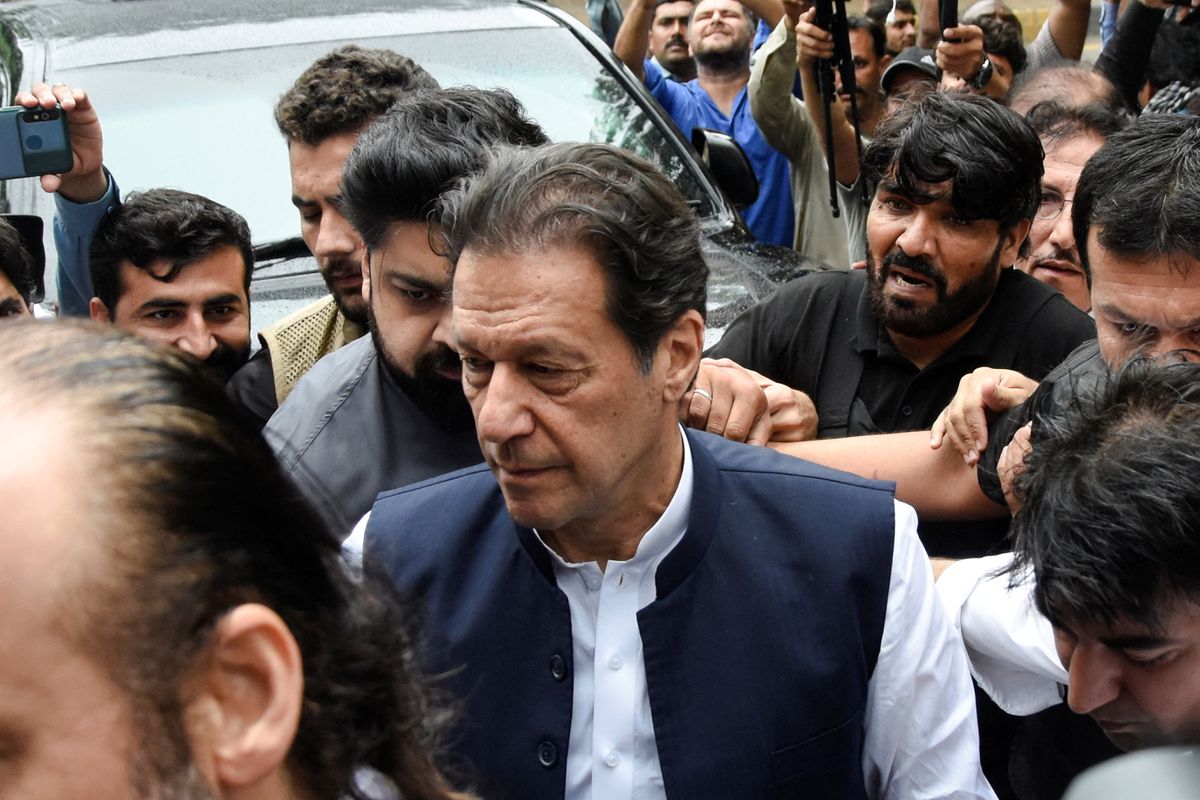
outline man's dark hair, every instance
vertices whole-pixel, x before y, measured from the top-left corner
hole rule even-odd
[[[876,22],[880,26],[885,25],[887,16],[892,10],[892,0],[872,0],[865,14],[865,16]],[[908,13],[915,15],[917,12],[916,8],[912,0],[896,0],[895,9],[898,11]]]
[[[1016,485],[1024,504],[1011,523],[1015,546],[1014,576],[1023,576],[1030,567],[1036,579],[1035,597],[1039,610],[1057,624],[1077,621],[1110,624],[1120,616],[1155,629],[1159,626],[1161,605],[1179,597],[1200,603],[1200,455],[1200,365],[1192,363],[1160,364],[1139,358],[1128,364],[1090,399],[1086,397],[1060,415],[1035,421],[1036,444]]]
[[[1067,105],[1052,99],[1037,104],[1024,116],[1043,141],[1056,142],[1087,135],[1106,140],[1112,135],[1126,128],[1131,122],[1129,115],[1105,105],[1095,103],[1081,106]]]
[[[275,119],[280,130],[288,139],[314,145],[334,135],[358,132],[407,93],[419,89],[438,88],[437,80],[411,59],[386,49],[369,49],[345,44],[316,60],[281,97],[275,108]]]
[[[244,218],[229,208],[202,196],[172,189],[155,189],[129,195],[121,206],[102,221],[94,236],[89,253],[89,267],[95,294],[112,314],[123,291],[120,279],[120,264],[127,262],[162,282],[172,282],[184,267],[210,255],[222,247],[235,247],[240,251],[245,267],[244,286],[248,294],[254,259],[249,228]],[[166,261],[166,270],[153,269],[158,261]]]
[[[1073,63],[1043,67],[1022,73],[1015,78],[1009,97],[1009,106],[1018,113],[1026,115],[1031,108],[1039,103],[1052,100],[1069,105],[1086,105],[1101,104],[1116,112],[1128,111],[1127,106],[1118,87],[1103,74],[1088,66]]]
[[[664,5],[679,2],[679,0],[654,0],[653,6],[654,10],[652,17],[656,17],[658,8]],[[694,7],[697,0],[686,0]]]
[[[875,183],[885,179],[898,183],[901,192],[918,196],[931,184],[954,180],[952,202],[955,209],[966,219],[996,219],[1003,234],[1023,219],[1032,219],[1039,203],[1043,153],[1039,138],[1027,122],[989,98],[962,92],[934,92],[909,102],[885,119],[864,154],[863,170],[867,179]]]
[[[1100,245],[1125,259],[1135,260],[1179,253],[1200,260],[1200,118],[1183,115],[1143,115],[1126,129],[1113,135],[1089,160],[1080,175],[1073,203],[1073,229],[1083,267],[1090,273],[1088,232],[1095,228]]]
[[[467,87],[416,91],[406,96],[362,133],[346,162],[341,185],[342,211],[361,235],[368,249],[374,251],[382,247],[390,225],[396,222],[429,222],[436,209],[438,198],[462,178],[479,170],[486,162],[488,150],[494,145],[537,146],[549,141],[539,126],[527,118],[520,102],[504,89],[484,90]]]
[[[33,276],[33,262],[25,247],[19,232],[9,223],[0,217],[0,272],[13,286],[20,295],[27,306],[30,304],[35,286]]]
[[[187,679],[208,654],[214,630],[225,613],[245,603],[262,603],[281,617],[298,644],[303,664],[303,706],[286,767],[300,794],[315,800],[366,799],[355,772],[371,767],[395,783],[405,798],[451,798],[430,754],[431,716],[426,694],[412,677],[413,641],[382,581],[359,585],[342,559],[340,541],[326,530],[283,472],[253,423],[236,412],[223,387],[201,365],[180,352],[89,322],[63,321],[55,324],[15,323],[0,349],[0,390],[11,408],[59,409],[72,425],[72,440],[94,479],[77,489],[86,506],[95,557],[64,565],[59,615],[67,632],[108,672],[130,699],[143,748],[152,763],[144,766],[163,780],[186,769],[191,760],[183,715]]]
[[[442,218],[448,257],[455,265],[465,249],[488,254],[511,254],[554,245],[583,246],[606,272],[608,315],[629,340],[643,370],[649,371],[659,340],[682,315],[692,308],[705,315],[708,269],[700,249],[698,221],[674,185],[654,165],[609,144],[552,144],[532,150],[498,149],[485,169],[442,198]]]
[[[985,52],[1005,58],[1011,66],[1014,75],[1020,74],[1025,68],[1027,57],[1020,27],[1002,19],[985,16],[975,21],[983,33]]]
[[[872,38],[872,48],[877,59],[882,58],[886,52],[886,33],[881,25],[868,17],[851,15],[847,17],[847,30],[866,30]]]
[[[1167,20],[1159,27],[1145,70],[1146,81],[1157,90],[1175,82],[1188,86],[1200,85],[1200,27],[1191,24],[1182,25]]]

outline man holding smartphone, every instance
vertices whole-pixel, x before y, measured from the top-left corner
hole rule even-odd
[[[362,130],[403,96],[416,89],[437,87],[436,81],[414,61],[391,51],[348,45],[318,58],[281,97],[275,109],[275,121],[288,144],[292,199],[301,217],[301,234],[317,262],[331,294],[259,332],[262,348],[229,383],[231,396],[263,425],[313,363],[366,333],[366,304],[362,294],[362,240],[337,207],[342,165]],[[119,188],[103,164],[102,134],[98,116],[85,91],[60,84],[40,84],[15,99],[20,106],[52,108],[56,103],[69,113],[69,128],[75,164],[70,173],[42,176],[42,188],[56,195],[55,237],[59,256],[58,280],[60,314],[87,317],[94,293],[84,255],[98,224],[120,204]]]

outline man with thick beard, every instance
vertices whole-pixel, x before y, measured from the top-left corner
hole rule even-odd
[[[887,119],[864,155],[863,171],[877,188],[867,218],[867,270],[844,273],[815,273],[796,279],[734,321],[711,355],[724,357],[810,395],[817,408],[820,439],[928,428],[954,393],[962,376],[979,366],[1022,365],[1040,378],[1077,345],[1096,335],[1092,321],[1051,288],[1010,267],[1021,252],[1038,204],[1043,155],[1036,133],[1019,117],[990,100],[958,94],[930,94]]]
[[[298,385],[263,431],[284,465],[335,532],[344,536],[371,506],[379,492],[481,462],[470,409],[461,389],[459,360],[449,337],[450,265],[439,251],[436,203],[443,192],[482,166],[490,146],[503,143],[521,146],[544,144],[546,136],[509,93],[498,90],[454,89],[419,91],[404,99],[362,133],[350,154],[341,181],[341,208],[365,244],[363,273],[370,337],[363,337],[322,360]]]

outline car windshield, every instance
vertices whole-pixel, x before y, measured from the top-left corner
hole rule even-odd
[[[286,149],[273,121],[273,106],[280,95],[311,62],[343,41],[322,41],[81,67],[56,73],[54,79],[89,89],[104,124],[106,161],[125,192],[158,186],[171,186],[204,194],[239,211],[249,220],[257,244],[298,236],[296,213],[288,201],[290,185]],[[569,31],[557,26],[429,33],[354,39],[364,47],[389,48],[414,59],[445,85],[501,86],[513,92],[555,141],[597,141],[617,144],[657,163],[675,181],[701,217],[717,211],[671,142],[609,72]]]

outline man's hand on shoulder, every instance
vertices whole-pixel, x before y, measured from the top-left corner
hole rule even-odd
[[[41,177],[41,186],[47,192],[57,192],[67,199],[79,203],[93,202],[103,196],[108,187],[108,180],[103,167],[103,147],[101,127],[97,114],[85,90],[60,84],[49,85],[39,82],[28,92],[19,92],[15,99],[17,104],[27,108],[52,108],[59,105],[66,111],[74,164],[69,172],[59,175],[45,175]]]
[[[930,445],[934,450],[942,447],[947,439],[969,465],[975,465],[988,443],[988,423],[998,414],[1020,405],[1038,387],[1038,382],[1012,370],[981,367],[961,379],[959,387],[950,403],[939,415],[932,426]]]
[[[702,360],[693,390],[684,397],[680,416],[686,425],[734,440],[759,445],[775,442],[803,441],[814,437],[817,429],[817,415],[811,399],[805,394],[773,381],[728,359],[706,359]]]

